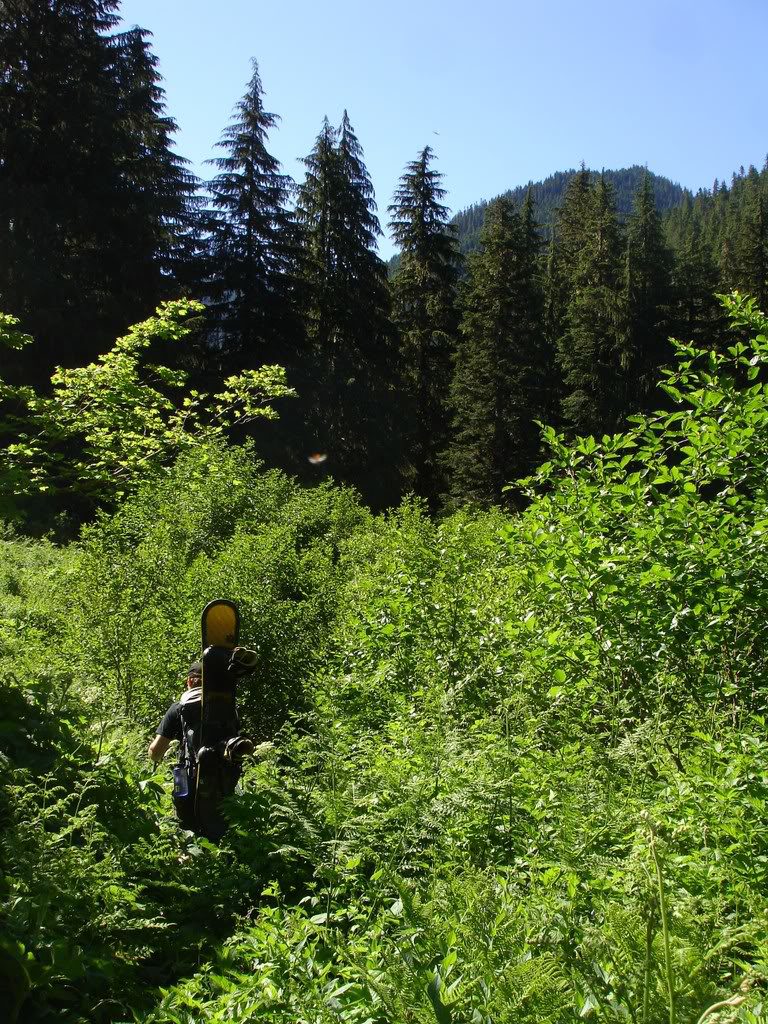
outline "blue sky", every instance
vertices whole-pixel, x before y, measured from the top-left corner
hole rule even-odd
[[[122,0],[123,21],[151,29],[172,117],[180,124],[176,148],[202,177],[212,173],[204,166],[250,76],[250,57],[258,59],[267,109],[281,115],[280,126],[270,136],[270,150],[296,179],[303,175],[298,159],[310,151],[325,114],[337,125],[346,106],[364,150],[382,218],[404,164],[428,144],[435,150],[453,211],[583,161],[592,168],[614,168],[640,163],[695,190],[729,174],[741,164],[762,166],[768,151],[768,64],[762,51],[768,25],[768,0],[644,0],[640,3],[600,0],[553,0],[539,4],[497,0],[388,0],[387,4],[360,0],[270,0],[207,0]],[[379,246],[384,257],[392,253],[386,238]]]

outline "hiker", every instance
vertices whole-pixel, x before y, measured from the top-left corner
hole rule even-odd
[[[239,735],[239,721],[235,711],[227,721],[216,723],[215,735],[203,735],[207,745],[200,746],[202,691],[202,662],[196,661],[190,665],[186,681],[186,689],[179,701],[172,704],[166,712],[148,749],[149,756],[156,764],[162,760],[172,741],[180,742],[179,762],[174,771],[174,803],[178,819],[183,827],[215,840],[221,837],[226,827],[218,806],[221,799],[233,792],[242,771],[242,757],[253,752],[254,744],[249,738]],[[198,773],[200,765],[204,770],[205,785],[198,794]]]

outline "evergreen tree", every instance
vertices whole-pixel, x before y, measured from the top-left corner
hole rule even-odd
[[[447,443],[447,410],[451,355],[454,347],[457,326],[456,293],[460,260],[453,231],[448,224],[448,208],[440,202],[446,193],[439,183],[443,176],[430,166],[433,158],[432,150],[426,146],[416,160],[408,164],[389,208],[392,219],[389,226],[400,249],[399,267],[393,281],[394,318],[400,337],[402,396],[408,401],[410,417],[405,445],[411,465],[410,481],[417,493],[434,501],[442,490],[437,456]]]
[[[566,316],[568,297],[568,276],[562,247],[559,243],[556,226],[552,225],[543,263],[543,297],[542,328],[547,350],[550,354],[556,353],[558,344],[566,328]],[[548,380],[548,394],[549,398],[545,421],[549,424],[559,423],[561,419],[561,410],[563,395],[562,380],[556,365],[551,365]]]
[[[724,324],[722,308],[715,297],[718,290],[718,271],[709,246],[703,236],[700,225],[695,221],[690,224],[687,234],[676,249],[672,274],[672,305],[670,321],[670,335],[686,342],[691,342],[700,346],[710,345],[713,339],[722,336]]]
[[[146,30],[134,28],[113,38],[114,70],[118,93],[114,143],[120,200],[114,215],[114,243],[102,257],[110,278],[122,282],[110,319],[121,323],[127,311],[133,315],[137,300],[150,310],[175,290],[174,281],[189,281],[197,253],[199,232],[199,204],[194,194],[198,180],[185,170],[187,161],[172,151],[172,138],[177,128],[175,121],[165,114],[165,100],[157,58],[151,51]],[[114,203],[114,197],[104,197],[107,204]]]
[[[209,270],[206,284],[217,341],[227,354],[238,352],[238,362],[255,365],[282,357],[291,328],[290,293],[296,246],[294,223],[286,205],[292,188],[292,180],[280,171],[279,162],[266,150],[267,134],[279,118],[263,108],[263,90],[256,61],[253,61],[253,73],[244,98],[238,103],[236,117],[217,145],[227,154],[212,161],[221,171],[208,185],[213,204],[210,219]]]
[[[110,103],[115,97],[111,68],[113,57],[104,35],[116,24],[117,0],[70,0],[64,4],[34,0],[6,0],[0,7],[0,305],[20,318],[26,328],[38,338],[34,359],[47,366],[68,354],[60,345],[65,336],[92,338],[95,327],[81,309],[96,309],[99,255],[106,247],[105,228],[97,211],[103,192],[114,185]]]
[[[646,175],[635,197],[634,208],[627,225],[626,248],[627,353],[627,368],[630,372],[631,387],[628,396],[631,411],[640,411],[648,401],[657,402],[656,387],[659,366],[669,361],[672,355],[668,340],[672,258],[665,242],[662,223],[656,207],[650,175]]]
[[[364,164],[362,150],[345,112],[338,132],[325,120],[312,153],[305,159],[306,177],[298,191],[297,214],[302,229],[304,253],[300,281],[308,345],[305,363],[306,383],[298,390],[309,397],[308,420],[308,443],[328,456],[328,468],[360,486],[374,501],[391,494],[396,454],[393,449],[393,346],[386,267],[376,252],[376,238],[381,234],[371,182]]]
[[[463,313],[451,387],[451,402],[453,413],[453,438],[444,458],[450,477],[450,504],[457,505],[468,500],[484,505],[501,502],[503,485],[534,467],[539,451],[539,432],[534,420],[541,415],[540,381],[546,376],[546,353],[541,327],[542,296],[538,280],[537,253],[539,243],[530,208],[521,215],[509,198],[501,197],[487,206],[480,249],[469,257],[469,275],[463,299]]]
[[[600,433],[618,426],[623,416],[630,411],[628,396],[632,360],[628,345],[622,285],[622,247],[611,187],[603,177],[592,187],[576,178],[562,208],[560,234],[569,271],[565,332],[558,342],[558,360],[563,371],[565,396],[562,405],[564,417],[579,434]]]
[[[129,323],[150,310],[167,287],[168,258],[188,204],[192,183],[169,148],[173,122],[163,116],[163,95],[153,59],[140,29],[114,37],[108,33],[116,26],[117,0],[4,0],[0,7],[0,306],[13,312],[38,339],[30,362],[21,355],[16,369],[34,379],[46,378],[53,363],[85,362]]]
[[[556,227],[559,261],[566,272],[566,280],[572,281],[575,270],[582,254],[593,216],[594,196],[594,186],[590,171],[582,164],[580,170],[570,181],[567,187],[561,208],[557,211]]]
[[[752,166],[742,185],[740,209],[734,232],[735,263],[732,286],[756,297],[761,310],[768,308],[768,181],[762,178]]]

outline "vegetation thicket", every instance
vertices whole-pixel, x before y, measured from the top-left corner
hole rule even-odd
[[[416,501],[374,518],[350,491],[329,486],[307,489],[258,465],[248,449],[209,439],[154,474],[65,548],[4,533],[0,581],[0,684],[2,688],[2,970],[23,1021],[382,1021],[698,1021],[717,1003],[740,1022],[764,1020],[768,851],[765,714],[768,419],[768,323],[752,301],[736,296],[726,303],[736,331],[731,345],[703,350],[677,345],[678,364],[663,379],[669,410],[635,418],[624,432],[569,441],[547,429],[548,460],[525,485],[530,503],[520,515],[465,510],[435,522]],[[227,810],[231,828],[220,848],[178,832],[170,816],[169,781],[145,762],[146,741],[196,650],[198,614],[206,598],[224,593],[238,601],[261,667],[241,699],[248,729],[276,740],[273,757],[250,768]]]

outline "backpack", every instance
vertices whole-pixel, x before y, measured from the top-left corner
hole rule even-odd
[[[201,740],[202,696],[202,686],[187,689],[180,698],[179,707],[182,730],[181,760],[186,766],[189,773],[196,769]],[[236,714],[229,714],[223,719],[208,723],[204,739],[206,747],[211,747],[235,734],[239,731],[239,723]]]

